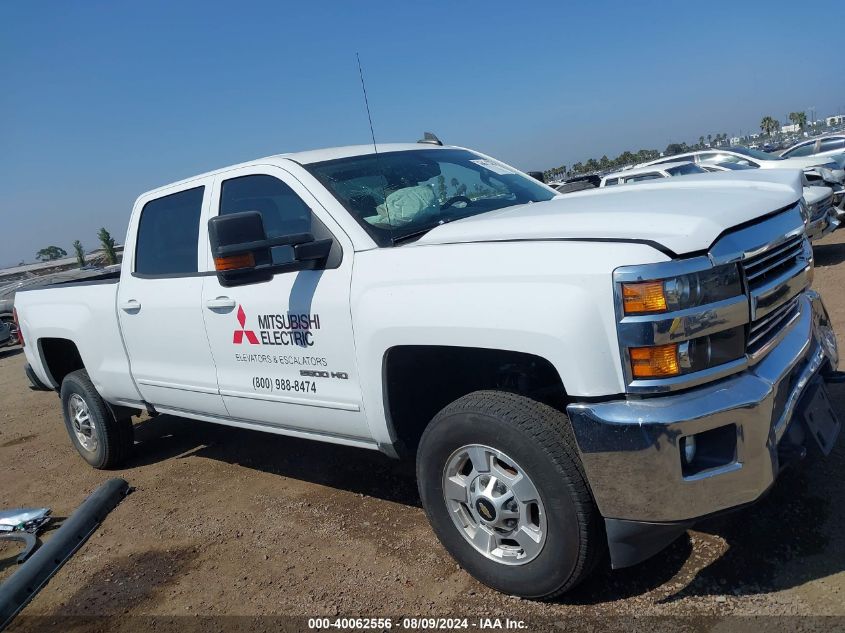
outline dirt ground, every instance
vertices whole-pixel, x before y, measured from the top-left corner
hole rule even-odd
[[[442,616],[459,615],[518,618],[530,622],[589,622],[597,616],[683,616],[689,631],[720,628],[709,616],[845,615],[845,440],[827,460],[807,462],[783,474],[774,489],[755,506],[698,526],[654,558],[629,570],[602,570],[572,593],[550,604],[515,599],[485,588],[457,566],[434,537],[420,507],[411,464],[395,462],[376,453],[224,427],[167,416],[137,422],[135,453],[128,467],[112,474],[90,469],[74,451],[62,423],[56,394],[28,390],[19,348],[0,349],[0,508],[49,505],[58,517],[66,516],[97,486],[112,475],[125,477],[135,489],[26,609],[14,629],[43,630],[58,616],[111,616],[107,619],[80,620],[75,627],[132,630],[157,621],[137,616],[193,616],[230,616],[237,615]],[[845,350],[845,231],[839,231],[816,246],[816,288],[822,293]],[[13,573],[17,546],[0,548],[0,579]],[[836,407],[845,415],[845,388],[831,391]],[[203,630],[225,630],[237,620],[211,620]],[[821,623],[828,631],[839,618]]]

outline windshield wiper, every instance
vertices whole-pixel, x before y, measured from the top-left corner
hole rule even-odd
[[[394,237],[391,240],[393,246],[410,241],[416,238],[418,238],[437,227],[451,222],[459,218],[449,218],[447,219],[443,219],[432,225],[413,231],[409,233]]]

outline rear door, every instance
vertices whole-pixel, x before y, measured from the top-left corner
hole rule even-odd
[[[290,429],[299,429],[346,438],[371,439],[364,415],[356,362],[350,307],[350,289],[353,257],[351,241],[311,194],[292,174],[276,166],[254,166],[230,171],[215,179],[210,216],[247,211],[260,211],[268,238],[311,231],[318,239],[333,238],[333,252],[323,269],[278,273],[269,281],[224,288],[215,275],[204,278],[202,310],[215,363],[221,395],[231,418]],[[277,247],[272,253],[275,264],[289,261],[290,247]],[[207,249],[208,267],[213,268],[211,252]]]
[[[208,345],[201,307],[203,277],[201,271],[206,264],[205,249],[198,249],[201,240],[200,225],[206,213],[211,192],[211,178],[140,199],[130,227],[119,288],[117,312],[130,362],[132,374],[144,399],[161,408],[215,415],[226,414],[218,388],[215,367]]]

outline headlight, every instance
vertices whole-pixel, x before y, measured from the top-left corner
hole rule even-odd
[[[742,358],[745,352],[745,327],[739,326],[708,335],[674,344],[628,348],[632,379],[645,379],[668,378],[692,373],[727,363]]]
[[[685,261],[683,274],[664,276],[666,271],[677,270],[679,266],[670,267],[663,264],[618,269],[615,273],[618,313],[618,332],[627,381],[644,381],[674,378],[728,364],[744,358],[748,309],[747,299],[743,293],[742,278],[739,266],[734,263],[710,268],[706,257]]]
[[[811,213],[810,209],[807,205],[803,197],[799,200],[799,211],[805,225],[808,224],[811,217]]]
[[[708,270],[664,279],[621,284],[624,315],[650,314],[683,310],[728,299],[742,294],[739,271],[735,263]]]

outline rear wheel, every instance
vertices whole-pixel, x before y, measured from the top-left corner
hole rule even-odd
[[[98,469],[107,469],[119,466],[125,461],[133,446],[133,428],[130,418],[116,419],[91,382],[85,369],[70,372],[63,380],[60,392],[65,424],[72,442],[79,453],[89,464]]]
[[[437,414],[422,436],[417,459],[418,484],[423,505],[437,536],[455,559],[478,580],[504,593],[539,599],[550,599],[573,588],[591,572],[605,547],[601,521],[587,485],[566,416],[555,409],[516,394],[484,390],[464,396]]]

